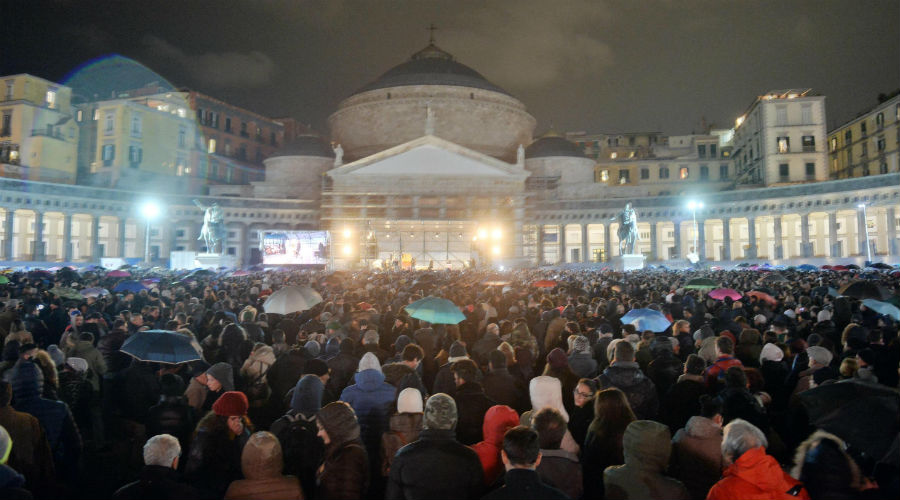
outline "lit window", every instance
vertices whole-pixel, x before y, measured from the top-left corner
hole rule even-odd
[[[49,89],[46,93],[46,105],[51,109],[56,107],[57,95],[57,91],[54,89]]]
[[[804,152],[814,152],[816,148],[815,147],[815,137],[811,135],[802,136],[802,148]]]
[[[80,122],[83,120],[83,110],[78,110],[76,114],[76,119],[79,123]]]
[[[835,152],[837,148],[837,139],[836,137],[832,137],[830,140],[830,150],[831,152]]]
[[[777,137],[777,143],[778,153],[786,153],[790,152],[789,137]]]
[[[617,156],[617,152],[614,152],[610,153],[610,158],[612,159],[616,159],[618,155]]]
[[[98,121],[99,119],[99,109],[95,109],[93,110],[92,119],[94,121]]]
[[[679,175],[680,179],[685,179],[689,178],[689,167],[681,167],[679,171]]]
[[[609,170],[605,169],[600,171],[600,181],[603,182],[607,182],[609,179]]]
[[[630,180],[630,173],[629,171],[624,169],[620,169],[619,172],[618,182],[620,185],[625,184],[627,184]]]
[[[215,154],[216,152],[216,139],[212,138],[208,140],[208,153],[211,154]]]
[[[182,118],[185,118],[187,114],[186,109],[184,108],[178,108],[177,111],[177,115]]]

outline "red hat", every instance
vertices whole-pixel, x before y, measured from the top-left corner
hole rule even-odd
[[[237,391],[229,391],[222,394],[215,402],[212,407],[213,412],[217,415],[222,416],[243,416],[247,414],[249,405],[247,397],[244,393]]]

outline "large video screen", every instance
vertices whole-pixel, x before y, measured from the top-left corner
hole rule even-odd
[[[273,230],[260,232],[260,244],[264,265],[296,265],[325,264],[326,248],[328,243],[327,232],[323,231],[295,231]]]

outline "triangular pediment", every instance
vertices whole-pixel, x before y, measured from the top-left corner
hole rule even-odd
[[[520,178],[524,180],[530,173],[518,165],[504,162],[495,158],[431,135],[427,135],[422,137],[336,168],[326,173],[333,178],[345,176],[413,177],[420,176],[438,177],[501,178],[509,179]]]

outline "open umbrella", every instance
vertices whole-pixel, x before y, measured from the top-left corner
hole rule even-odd
[[[552,288],[557,286],[557,282],[553,280],[539,280],[532,283],[532,286],[540,288]]]
[[[0,284],[6,284],[10,283],[10,281],[6,276],[2,275],[0,275]]]
[[[162,330],[147,330],[137,332],[126,339],[120,349],[124,353],[128,354],[141,361],[149,361],[168,364],[176,364],[199,360],[203,359],[201,347],[192,336],[172,331]]]
[[[886,270],[890,270],[894,267],[890,265],[882,262],[878,262],[876,263],[871,263],[870,267],[878,269]]]
[[[267,313],[270,312],[287,315],[296,312],[308,310],[323,300],[320,294],[308,286],[288,286],[278,290],[270,295],[265,302],[263,307]]]
[[[80,300],[84,298],[79,292],[73,288],[67,287],[55,287],[50,290],[50,293],[57,296],[57,297],[74,300]]]
[[[132,280],[126,280],[117,284],[113,289],[114,292],[128,292],[137,293],[143,290],[148,290],[148,288],[140,282]]]
[[[815,271],[818,269],[815,265],[809,264],[802,264],[798,266],[797,265],[797,270],[810,272],[808,271]]]
[[[718,287],[718,283],[710,279],[706,278],[695,278],[688,281],[684,288],[689,289],[710,289]]]
[[[766,283],[781,283],[790,282],[787,278],[780,274],[776,273],[771,273],[762,278],[762,281]]]
[[[653,309],[639,308],[637,309],[632,309],[621,318],[622,324],[633,324],[638,331],[644,331],[649,330],[655,332],[660,332],[668,328],[671,322],[666,316],[659,311]]]
[[[127,271],[123,270],[114,270],[109,272],[106,276],[109,277],[130,277],[131,273]]]
[[[80,294],[84,297],[97,297],[105,295],[109,295],[109,291],[104,288],[98,288],[87,288],[80,290]]]
[[[460,311],[458,306],[449,300],[439,297],[429,296],[409,304],[405,308],[410,316],[434,324],[457,324],[466,319],[464,314]]]
[[[237,270],[232,273],[233,278],[234,277],[238,277],[247,276],[251,274],[249,271],[245,270]]]
[[[742,294],[733,289],[729,288],[718,288],[720,289],[711,290],[708,295],[712,298],[718,300],[723,300],[727,297],[729,297],[733,300],[739,300],[742,296]]]
[[[874,299],[879,300],[883,298],[881,292],[876,284],[869,281],[855,281],[841,288],[838,292],[842,295],[852,297],[859,299]]]
[[[767,293],[757,290],[751,290],[753,291],[747,292],[747,296],[754,297],[774,305],[778,302],[776,299]]]
[[[900,321],[900,308],[890,303],[871,299],[863,299],[862,304],[878,313],[886,316],[890,316],[899,321]]]

